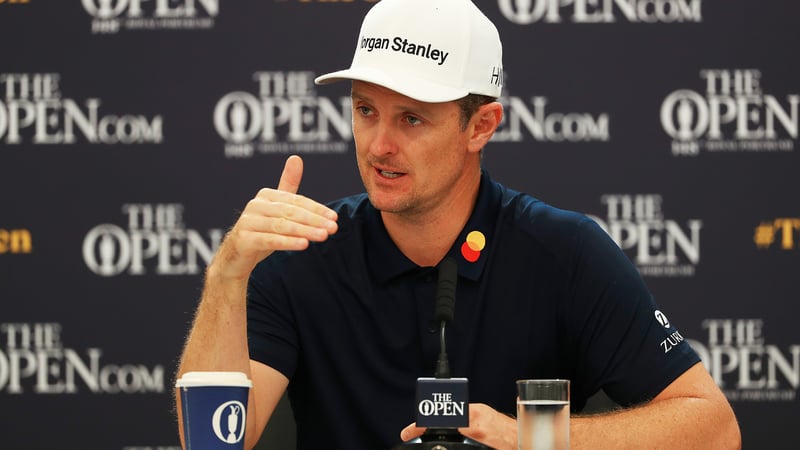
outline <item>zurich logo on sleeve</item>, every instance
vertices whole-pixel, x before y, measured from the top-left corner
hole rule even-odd
[[[244,435],[246,418],[246,411],[244,405],[238,401],[229,401],[220,405],[215,411],[212,417],[212,427],[215,435],[222,441],[229,444],[240,442]]]
[[[655,317],[658,322],[665,328],[669,328],[670,326],[669,320],[667,318],[660,310],[656,310],[655,313]]]

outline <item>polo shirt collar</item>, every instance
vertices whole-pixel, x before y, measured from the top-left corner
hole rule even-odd
[[[495,233],[501,195],[500,186],[493,182],[486,171],[482,169],[482,175],[475,207],[470,217],[447,255],[457,262],[459,276],[477,281],[484,269]],[[422,268],[407,258],[397,247],[388,235],[378,211],[369,203],[365,221],[366,251],[370,269],[377,282],[383,283],[412,271],[418,271]]]

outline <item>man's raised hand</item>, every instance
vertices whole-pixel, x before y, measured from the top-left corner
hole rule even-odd
[[[276,250],[302,250],[308,247],[309,242],[320,242],[325,240],[338,229],[336,212],[321,204],[297,193],[302,178],[303,162],[299,156],[291,155],[286,162],[277,189],[263,188],[248,203],[236,223],[225,238],[212,265],[222,265],[215,268],[216,273],[223,276],[240,280],[246,280],[255,265]]]

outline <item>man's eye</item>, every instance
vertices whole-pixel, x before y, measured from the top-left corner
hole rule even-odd
[[[357,106],[356,109],[361,115],[366,116],[370,115],[372,111],[371,110],[369,107],[363,106]]]
[[[411,125],[417,125],[421,123],[422,121],[418,118],[414,116],[406,116],[405,120]]]

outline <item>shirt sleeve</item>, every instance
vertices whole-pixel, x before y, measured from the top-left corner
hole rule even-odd
[[[250,358],[263,363],[277,370],[290,379],[296,370],[298,358],[298,338],[290,300],[280,268],[285,261],[287,255],[277,252],[256,266],[249,279],[247,293],[247,329]]]
[[[611,238],[592,219],[584,218],[578,228],[572,256],[571,289],[564,304],[569,338],[575,354],[575,373],[587,397],[602,388],[610,398],[624,407],[651,400],[681,374],[701,360],[661,311],[636,268]]]

